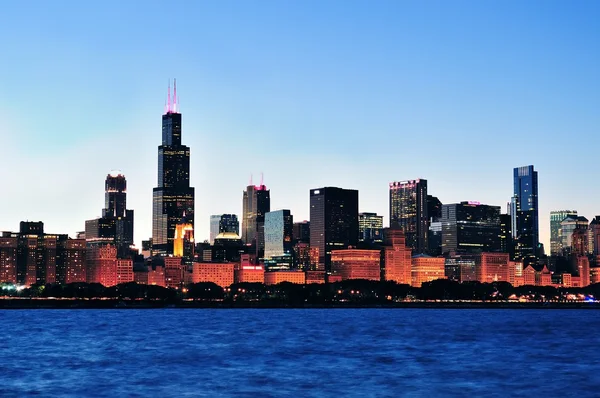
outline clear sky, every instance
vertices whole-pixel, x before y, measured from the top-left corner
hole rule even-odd
[[[600,213],[599,159],[600,99],[600,2],[596,1],[265,1],[25,1],[2,2],[0,32],[0,131],[2,143],[0,230],[18,230],[19,220],[44,220],[47,232],[73,233],[84,229],[84,221],[101,215],[105,176],[113,169],[121,169],[128,179],[128,207],[135,210],[135,241],[150,238],[152,189],[157,183],[157,148],[161,140],[161,120],[169,78],[176,77],[183,116],[183,142],[191,148],[191,180],[196,189],[196,236],[208,239],[210,213],[241,213],[243,191],[252,172],[257,183],[261,172],[271,192],[272,210],[290,208],[296,220],[309,219],[309,189],[332,185],[360,190],[360,210],[382,213],[388,222],[388,182],[426,177],[430,192],[444,203],[472,200],[505,207],[512,194],[512,167],[534,164],[539,173],[540,230],[548,251],[550,210],[575,209],[588,218]]]

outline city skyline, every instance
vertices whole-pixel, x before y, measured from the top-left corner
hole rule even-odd
[[[142,69],[167,39],[159,38],[162,29],[145,27],[137,37],[123,20],[116,19],[114,32],[104,38],[96,35],[99,29],[86,15],[87,5],[79,5],[48,23],[48,5],[26,13],[29,19],[24,22],[19,4],[7,6],[7,22],[0,31],[16,31],[16,26],[34,26],[33,30],[1,45],[17,62],[0,66],[5,78],[1,80],[0,112],[4,119],[5,162],[19,166],[4,175],[4,183],[15,189],[3,198],[0,230],[15,231],[22,220],[43,221],[49,230],[75,235],[103,206],[99,187],[109,170],[121,170],[128,178],[128,206],[136,212],[135,245],[151,236],[151,189],[156,183],[158,125],[169,77],[178,77],[186,144],[191,148],[190,185],[197,188],[195,225],[198,240],[209,239],[209,215],[227,213],[242,215],[239,197],[251,174],[263,172],[272,197],[271,210],[290,209],[296,220],[309,219],[309,190],[325,185],[360,191],[359,211],[381,214],[388,226],[388,182],[422,178],[428,180],[428,192],[447,204],[474,200],[504,209],[512,194],[511,169],[532,163],[539,172],[540,239],[549,252],[549,216],[551,210],[574,209],[591,220],[599,212],[594,200],[600,189],[594,185],[594,153],[581,156],[565,150],[561,142],[574,136],[586,149],[598,145],[598,79],[593,75],[600,51],[596,25],[597,5],[583,2],[577,9],[549,3],[543,11],[527,4],[496,5],[495,19],[476,22],[491,6],[476,5],[463,17],[442,4],[440,14],[454,15],[453,23],[441,15],[430,15],[426,7],[383,3],[372,6],[356,3],[344,9],[345,20],[330,28],[327,23],[334,12],[334,5],[320,5],[320,17],[313,21],[306,5],[275,5],[276,12],[259,7],[256,21],[244,21],[248,6],[241,5],[228,16],[216,5],[187,6],[190,16],[182,14],[177,33],[192,28],[193,11],[207,11],[215,20],[179,40],[182,49],[172,62]],[[444,27],[428,32],[415,22],[397,28],[397,18],[423,20],[427,15]],[[224,21],[239,27],[216,38],[209,31]],[[478,27],[482,36],[476,39],[459,28],[462,22]],[[159,9],[151,7],[142,13],[151,21],[159,21]],[[70,123],[55,123],[55,117],[68,109]],[[303,38],[301,26],[310,22],[316,31]],[[271,37],[277,32],[297,45],[286,50],[284,40]],[[508,23],[514,30],[502,39],[496,35]],[[536,11],[539,19],[510,18]],[[290,14],[299,17],[297,25],[284,26]],[[258,55],[247,54],[249,42],[255,43]],[[81,39],[72,34],[77,28],[89,33]],[[105,68],[96,67],[99,59],[110,60]],[[380,39],[381,29],[389,29],[389,37]],[[309,45],[316,37],[322,38],[314,49]],[[247,42],[237,43],[243,33],[248,33]],[[38,30],[46,29],[50,32],[42,39]],[[249,152],[253,152],[252,162],[244,162]],[[362,23],[357,30],[350,17]],[[137,48],[135,60],[127,51]],[[196,51],[196,40],[206,45]],[[578,164],[576,173],[566,164]],[[550,155],[561,154],[560,163]]]

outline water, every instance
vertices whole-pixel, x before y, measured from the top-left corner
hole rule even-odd
[[[163,309],[158,310],[0,310],[0,396],[93,396],[97,397],[202,396],[270,397],[291,396],[303,397],[332,396],[499,396],[597,396],[600,383],[600,311],[579,310],[322,309],[300,310],[273,309],[256,310]]]

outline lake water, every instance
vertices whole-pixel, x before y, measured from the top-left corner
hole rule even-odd
[[[219,309],[165,309],[157,310],[0,310],[0,396],[94,396],[98,397],[223,396],[247,397],[396,396],[498,396],[592,397],[600,395],[600,311],[586,310],[324,309]]]

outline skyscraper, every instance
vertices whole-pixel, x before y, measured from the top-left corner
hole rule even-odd
[[[533,165],[514,168],[514,194],[511,203],[512,231],[515,247],[515,258],[519,260],[529,257],[534,257],[538,256],[539,234],[538,203],[538,174]]]
[[[329,272],[331,263],[331,250],[346,249],[350,246],[356,246],[358,242],[359,229],[358,220],[358,191],[332,187],[326,187],[310,190],[310,248],[318,250],[319,266]]]
[[[427,252],[428,246],[428,235],[429,223],[427,193],[427,180],[421,179],[398,182],[389,183],[390,224],[396,221],[403,230],[405,234],[407,247],[411,248],[415,254]]]
[[[152,249],[153,255],[173,255],[173,241],[175,237],[176,225],[181,223],[184,214],[189,224],[194,225],[194,188],[190,186],[190,148],[182,144],[181,130],[182,124],[182,115],[178,112],[177,105],[178,98],[175,84],[173,99],[169,86],[168,101],[165,113],[162,117],[162,144],[158,148],[158,186],[153,189],[153,213],[152,236]]]
[[[293,260],[293,217],[290,210],[279,210],[266,213],[264,226],[265,244],[264,256],[266,268],[274,268],[273,265],[278,268],[291,268]]]
[[[562,246],[561,227],[561,223],[565,218],[570,217],[577,217],[577,210],[559,210],[557,211],[550,211],[550,245],[551,255],[561,255],[563,247]]]
[[[478,202],[463,202],[455,204],[446,204],[442,206],[442,216],[440,220],[442,224],[442,253],[470,253],[493,252],[500,250],[500,206],[492,206],[481,204]]]
[[[243,193],[243,209],[242,240],[245,244],[252,247],[258,258],[262,258],[264,254],[264,228],[265,214],[270,211],[270,192],[261,180],[261,185],[249,185]]]
[[[221,214],[219,215],[211,215],[210,220],[210,237],[209,241],[211,245],[214,243],[214,240],[217,235],[224,232],[231,232],[239,235],[239,222],[237,216],[234,214]]]
[[[380,216],[375,213],[370,213],[364,212],[359,214],[359,241],[362,242],[371,243],[375,242],[379,243],[383,242],[383,216]]]

